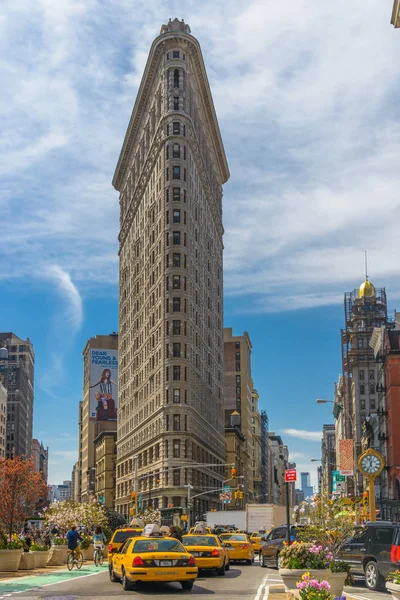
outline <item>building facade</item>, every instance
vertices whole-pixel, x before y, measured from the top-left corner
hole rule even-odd
[[[114,333],[107,335],[97,335],[88,340],[83,351],[84,378],[83,383],[83,398],[79,407],[79,494],[81,502],[87,502],[95,497],[96,489],[95,452],[94,439],[103,431],[107,431],[111,426],[115,427],[117,416],[118,345],[118,334]]]
[[[7,409],[7,391],[0,380],[0,460],[4,460],[6,456],[6,431]]]
[[[0,379],[7,390],[7,413],[6,436],[6,457],[19,456],[31,456],[31,448],[33,425],[34,381],[34,353],[32,344],[29,339],[23,340],[11,332],[2,332],[0,336],[0,347],[5,349],[0,355],[4,358],[0,358]]]
[[[80,487],[80,476],[79,461],[77,461],[74,465],[72,470],[71,481],[71,499],[77,502],[80,502],[80,495],[79,491]]]
[[[336,470],[336,450],[335,429],[335,425],[325,424],[324,423],[322,433],[321,449],[322,485],[322,493],[329,495],[335,490],[333,484],[332,471]]]
[[[188,509],[188,485],[193,496],[206,488],[217,488],[224,478],[225,449],[222,401],[223,369],[222,186],[230,176],[199,43],[190,33],[190,26],[176,19],[162,26],[160,35],[153,42],[112,183],[120,194],[120,286],[119,309],[120,335],[119,416],[118,421],[116,510],[128,516],[132,490],[136,488],[144,507],[150,504],[162,508],[164,522],[173,520],[178,523],[180,515]],[[209,492],[190,502],[194,517],[202,516],[206,510],[220,506],[218,494]]]
[[[303,493],[305,498],[307,498],[313,495],[313,487],[311,486],[310,479],[310,473],[308,472],[301,472],[300,475],[301,485],[301,489]]]
[[[117,429],[116,422],[114,427],[107,431],[101,431],[94,441],[95,449],[96,481],[95,486],[96,497],[99,502],[108,508],[114,509],[115,503],[116,473],[116,449]]]
[[[271,484],[270,503],[280,505],[284,505],[286,501],[285,494],[285,471],[288,467],[288,448],[283,443],[281,436],[277,435],[273,432],[269,432],[271,472]]]
[[[377,389],[378,404],[376,413],[371,420],[367,433],[368,445],[373,447],[384,456],[385,467],[378,479],[377,494],[376,502],[382,519],[400,521],[400,437],[399,433],[400,415],[400,329],[391,330],[386,327],[375,328],[370,343],[374,351],[374,355],[379,367],[377,377]]]
[[[42,473],[43,478],[46,483],[48,479],[48,467],[49,449],[44,447],[42,442],[36,439],[32,439],[32,458],[34,462],[35,467],[35,471]]]

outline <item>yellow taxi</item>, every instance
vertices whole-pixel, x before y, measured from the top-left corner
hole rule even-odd
[[[263,534],[259,532],[253,532],[250,537],[250,541],[252,545],[255,552],[259,552],[261,548],[262,542],[261,538]]]
[[[203,569],[208,570],[215,569],[218,575],[224,576],[226,571],[230,569],[229,553],[227,548],[216,535],[200,534],[183,535],[183,544],[188,552],[195,557],[197,566],[199,570]]]
[[[219,536],[222,541],[227,543],[230,561],[246,561],[247,564],[251,565],[254,560],[254,551],[247,534],[234,532],[230,533],[224,533]]]
[[[142,536],[134,538],[128,538],[118,552],[113,554],[110,572],[110,578],[111,582],[121,581],[124,590],[131,590],[136,582],[179,582],[184,590],[191,590],[198,574],[198,570],[195,559],[184,547],[179,541],[173,538],[165,538],[160,532],[156,537],[155,533],[152,535]]]
[[[143,528],[128,527],[126,528],[122,528],[115,530],[111,538],[107,548],[108,552],[108,560],[109,568],[111,567],[112,559],[113,554],[119,550],[124,542],[129,538],[137,537],[143,535]]]
[[[199,532],[199,528],[198,524],[197,526],[193,527],[190,528],[188,534],[189,535],[191,535]],[[207,527],[204,527],[203,529],[204,533],[211,534],[212,532],[211,528]]]

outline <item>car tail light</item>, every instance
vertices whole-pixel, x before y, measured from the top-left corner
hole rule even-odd
[[[211,552],[211,556],[214,557],[219,557],[219,551],[216,549],[215,549]]]
[[[392,545],[391,550],[391,562],[398,563],[396,562],[400,562],[400,546],[398,545]]]
[[[188,560],[187,565],[190,566],[196,566],[196,562],[194,557],[191,555]]]
[[[140,567],[144,566],[144,562],[140,556],[135,556],[135,557],[132,564],[133,567]]]
[[[112,544],[109,544],[108,547],[108,552],[111,553],[112,553],[113,548]]]
[[[248,549],[249,548],[249,544],[243,544],[242,547],[244,549]]]

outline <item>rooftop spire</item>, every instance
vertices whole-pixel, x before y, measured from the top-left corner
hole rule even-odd
[[[163,24],[160,31],[160,34],[162,34],[170,32],[175,32],[192,33],[188,24],[185,24],[184,19],[180,20],[176,18],[173,20],[169,19],[168,23],[167,24]]]

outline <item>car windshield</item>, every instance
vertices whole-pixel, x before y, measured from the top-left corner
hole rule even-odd
[[[142,532],[133,530],[126,530],[122,531],[116,532],[115,536],[112,541],[113,542],[117,543],[121,543],[125,541],[126,539],[139,536],[143,533]]]
[[[136,542],[133,548],[132,553],[137,554],[148,552],[185,552],[184,548],[178,540],[174,539],[162,539],[164,538],[156,539],[151,538],[149,539],[136,541]]]
[[[191,535],[189,536],[183,536],[183,542],[184,546],[218,546],[218,542],[216,538],[212,536],[200,535]]]
[[[225,539],[223,540],[238,541],[246,541],[246,535],[242,534],[235,534],[231,533],[233,534],[221,534],[221,538]]]

